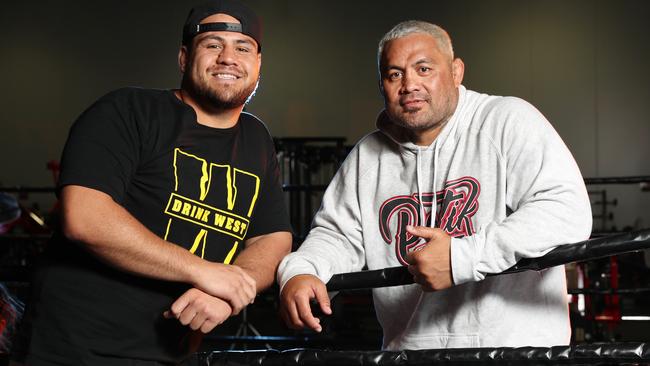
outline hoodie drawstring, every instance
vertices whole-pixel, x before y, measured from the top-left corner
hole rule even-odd
[[[437,172],[439,149],[438,141],[434,142],[433,169],[432,193],[431,212],[431,220],[429,225],[432,229],[436,227],[437,207]],[[421,165],[422,157],[421,159],[422,149],[419,145],[417,148],[416,161],[416,171],[417,191],[419,202],[420,202],[419,209],[420,218],[419,223],[420,226],[426,226],[426,219],[424,206],[424,202],[422,196],[422,187],[421,178],[422,172]]]
[[[430,223],[429,226],[432,228],[436,227],[437,207],[437,172],[439,149],[439,145],[437,141],[434,143],[433,168],[432,195]],[[422,188],[421,177],[422,173],[421,164],[422,159],[421,156],[422,150],[420,146],[417,147],[416,162],[416,170],[417,192],[420,205],[419,204],[420,212],[420,219],[419,226],[427,226],[424,206],[424,202],[422,196]]]
[[[421,226],[426,226],[426,219],[424,207],[424,203],[422,197],[421,173],[421,149],[418,145],[417,149],[416,160],[416,175],[417,187],[419,203],[419,211],[420,219],[418,225]]]
[[[431,217],[430,227],[432,228],[436,227],[437,207],[437,188],[436,184],[437,178],[438,156],[439,148],[438,140],[436,140],[434,144],[433,168],[432,196]]]

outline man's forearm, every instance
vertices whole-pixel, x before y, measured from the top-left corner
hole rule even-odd
[[[113,201],[111,197],[100,191],[78,186],[67,186],[62,189],[61,198],[63,213],[63,233],[70,239],[79,243],[101,259],[122,270],[147,277],[195,284],[193,273],[198,272],[202,259],[193,255],[183,248],[165,241],[150,231],[121,206]]]
[[[235,261],[234,264],[242,268],[252,277],[256,280],[257,288],[258,293],[272,285],[275,280],[275,276],[279,263],[291,250],[292,237],[290,232],[277,232],[252,238],[246,241],[246,247],[239,255]]]
[[[113,266],[130,273],[157,279],[187,283],[208,294],[226,300],[231,305],[235,314],[254,299],[257,287],[255,281],[248,272],[238,267],[208,261],[194,255],[184,248],[166,241],[162,239],[149,230],[119,204],[115,203],[109,195],[93,189],[77,186],[65,186],[62,191],[61,197],[63,213],[63,231],[68,238],[79,243],[96,256]],[[254,270],[264,273],[263,264],[258,264],[261,268]]]

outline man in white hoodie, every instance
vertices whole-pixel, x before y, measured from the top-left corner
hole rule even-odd
[[[548,121],[536,108],[519,98],[491,96],[470,91],[461,85],[465,64],[454,56],[450,38],[441,27],[421,21],[407,21],[394,26],[379,43],[378,58],[381,90],[385,99],[385,110],[378,115],[377,130],[363,138],[351,152],[326,191],[322,205],[314,220],[311,232],[298,251],[287,256],[280,265],[277,278],[281,286],[281,314],[290,327],[322,330],[308,303],[315,298],[325,314],[332,314],[325,284],[334,273],[360,271],[366,264],[369,270],[406,265],[417,284],[373,289],[375,309],[384,333],[384,350],[515,346],[550,346],[570,343],[570,331],[564,270],[561,266],[542,271],[485,277],[506,270],[522,258],[542,256],[556,246],[588,239],[591,228],[591,209],[583,180],[572,155]]]

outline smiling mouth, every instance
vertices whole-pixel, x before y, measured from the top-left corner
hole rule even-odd
[[[223,80],[236,80],[240,78],[240,76],[234,74],[226,73],[213,73],[212,76],[218,79]]]

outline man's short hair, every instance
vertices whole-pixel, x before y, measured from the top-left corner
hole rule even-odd
[[[451,40],[448,34],[444,29],[437,25],[423,21],[415,20],[409,20],[401,22],[388,31],[379,42],[377,57],[378,67],[381,68],[381,58],[383,54],[384,48],[387,43],[393,40],[417,33],[421,33],[431,35],[436,41],[441,51],[449,57],[449,62],[453,61],[454,56],[452,44]]]

